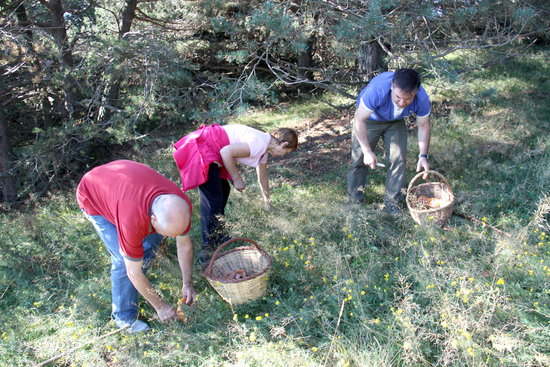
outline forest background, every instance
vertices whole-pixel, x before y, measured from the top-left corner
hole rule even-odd
[[[548,221],[550,176],[549,129],[549,4],[542,0],[419,1],[385,0],[375,1],[325,0],[303,1],[117,1],[7,0],[0,2],[0,247],[1,358],[4,365],[31,365],[79,345],[83,347],[55,362],[59,365],[358,365],[548,365],[549,328],[548,289]],[[300,130],[301,148],[289,158],[273,162],[272,179],[277,214],[262,213],[252,175],[247,175],[251,192],[232,195],[227,220],[233,234],[257,239],[275,258],[270,294],[260,301],[234,310],[217,297],[204,279],[196,277],[200,301],[186,325],[156,326],[154,334],[133,338],[121,336],[94,342],[94,338],[109,331],[108,259],[90,225],[79,215],[74,198],[75,184],[88,169],[116,158],[129,158],[147,163],[175,181],[179,181],[171,156],[171,142],[204,123],[244,123],[269,131],[284,126]],[[346,208],[343,195],[349,151],[350,120],[356,95],[376,73],[405,66],[419,70],[433,103],[432,166],[448,178],[457,195],[457,212],[466,213],[474,222],[455,215],[445,229],[417,227],[408,216],[387,218],[375,207],[383,192],[383,173],[372,174],[367,206],[351,213]],[[151,273],[164,297],[176,301],[179,284],[171,245]],[[143,317],[155,323],[153,310],[143,303]],[[410,151],[416,151],[411,133]]]

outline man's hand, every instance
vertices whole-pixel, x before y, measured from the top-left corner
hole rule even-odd
[[[192,286],[190,285],[183,285],[182,290],[182,297],[184,301],[185,299],[185,304],[189,306],[196,302],[196,294]]]
[[[160,321],[163,323],[167,323],[169,322],[177,319],[176,309],[173,307],[163,302],[162,303],[156,310],[158,316]]]
[[[176,310],[172,307],[164,302],[157,293],[143,273],[142,268],[143,260],[135,261],[131,261],[124,257],[124,260],[128,276],[130,280],[139,293],[154,307],[161,322],[165,323],[175,319],[176,317]]]
[[[376,169],[376,165],[378,162],[378,160],[375,154],[371,151],[372,152],[364,153],[364,164],[372,169]]]
[[[427,171],[430,169],[430,166],[427,158],[419,158],[417,165],[417,167],[416,172],[420,172],[423,168],[426,172]],[[423,179],[426,180],[428,176],[428,172],[423,175]]]

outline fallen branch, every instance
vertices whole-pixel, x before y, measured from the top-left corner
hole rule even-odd
[[[484,221],[478,219],[459,212],[454,212],[452,213],[456,215],[462,217],[471,221],[488,227],[499,233],[500,233],[510,238],[513,236],[508,233],[503,231],[498,228],[493,226],[489,224]]]
[[[334,343],[334,337],[335,337],[339,327],[342,317],[344,309],[345,304],[346,300],[342,300],[341,306],[336,326],[334,330],[333,337],[330,346],[329,350],[324,357],[323,366],[326,366],[327,361],[332,351]]]
[[[84,343],[83,344],[76,347],[70,349],[58,355],[40,363],[36,365],[36,367],[40,367],[45,366],[65,356],[70,354],[83,347],[89,344],[94,343],[100,340],[105,338],[119,333],[130,327],[130,325],[128,324],[118,329],[98,337],[92,341]]]

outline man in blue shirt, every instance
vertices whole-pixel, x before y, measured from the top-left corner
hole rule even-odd
[[[369,169],[376,169],[379,162],[374,150],[381,137],[384,143],[387,167],[386,188],[384,199],[385,208],[391,215],[397,215],[400,211],[399,202],[405,199],[401,191],[405,183],[406,174],[407,130],[404,118],[412,114],[416,115],[418,130],[419,158],[417,165],[417,173],[422,169],[429,170],[428,153],[430,138],[430,125],[429,121],[430,107],[429,98],[424,88],[420,86],[420,78],[418,73],[411,69],[399,69],[394,72],[385,72],[375,77],[362,91],[359,96],[353,121],[352,142],[351,152],[352,158],[348,174],[348,181],[347,194],[349,201],[353,203],[364,203],[364,190]]]

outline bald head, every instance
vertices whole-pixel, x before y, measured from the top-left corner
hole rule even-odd
[[[175,237],[182,234],[188,228],[190,221],[190,208],[186,201],[177,195],[169,194],[157,196],[153,201],[152,208],[151,223],[156,232],[164,236],[171,237]]]

